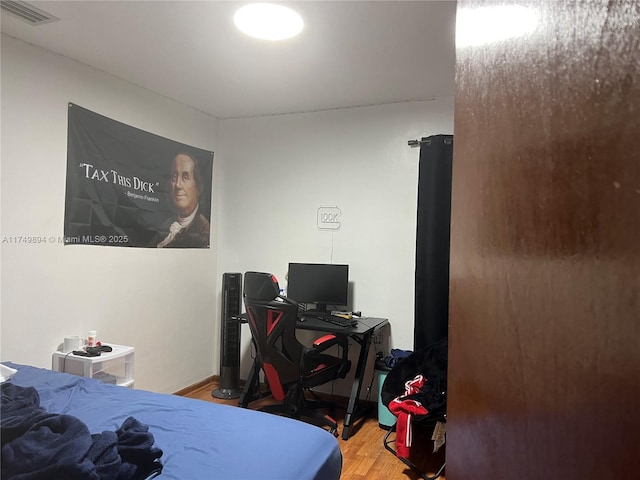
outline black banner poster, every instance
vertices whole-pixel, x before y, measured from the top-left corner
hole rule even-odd
[[[65,216],[64,225],[65,245],[75,244],[159,248],[209,248],[212,188],[213,153],[164,138],[110,119],[73,104],[68,105],[68,143]]]

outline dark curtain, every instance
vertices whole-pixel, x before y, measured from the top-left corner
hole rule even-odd
[[[414,350],[418,350],[436,342],[448,335],[449,267],[449,256],[453,140],[453,135],[436,135],[421,139],[419,166],[416,249]]]

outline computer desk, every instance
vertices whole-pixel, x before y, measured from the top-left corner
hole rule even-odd
[[[351,428],[356,418],[361,389],[364,378],[368,356],[373,337],[389,324],[388,319],[367,317],[359,318],[357,325],[344,328],[313,317],[307,317],[304,321],[298,320],[297,329],[329,333],[350,338],[360,345],[360,350],[345,416],[342,434],[342,440],[348,440]],[[256,392],[258,391],[259,369],[255,360],[254,365],[250,372],[240,397],[238,405],[246,408],[250,402],[256,399]]]

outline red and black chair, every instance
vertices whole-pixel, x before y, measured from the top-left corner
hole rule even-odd
[[[337,435],[337,422],[330,416],[317,409],[331,407],[325,402],[308,400],[303,393],[315,387],[346,376],[350,368],[347,339],[331,335],[326,335],[314,341],[312,346],[308,347],[299,342],[296,337],[296,324],[298,312],[298,306],[296,302],[280,295],[279,285],[275,276],[269,273],[253,272],[246,272],[244,278],[243,298],[253,341],[257,352],[257,366],[263,370],[272,396],[282,404],[264,406],[261,410],[297,418],[306,417],[314,419],[323,426],[328,426],[332,434]],[[324,353],[327,349],[337,345],[341,356],[336,356]]]

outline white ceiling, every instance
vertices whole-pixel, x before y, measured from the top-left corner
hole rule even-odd
[[[455,40],[455,1],[321,1],[277,2],[295,8],[305,19],[304,33],[293,39],[271,43],[250,38],[236,30],[232,18],[234,11],[247,2],[229,1],[29,1],[33,5],[60,18],[58,22],[33,27],[3,12],[1,20],[1,32],[87,64],[222,119],[309,111],[420,100],[454,95]]]

